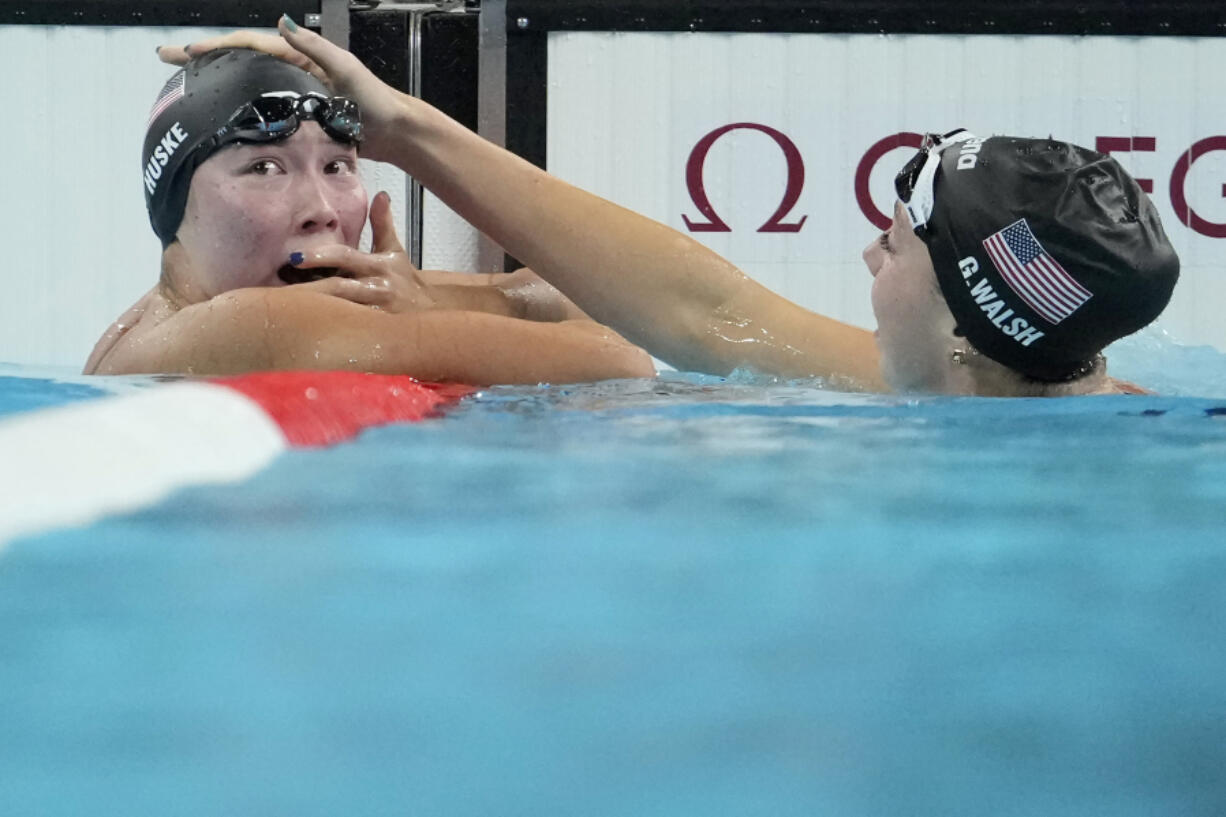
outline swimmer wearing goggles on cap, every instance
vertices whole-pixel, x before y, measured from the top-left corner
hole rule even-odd
[[[473,384],[567,382],[654,375],[648,355],[589,317],[529,270],[499,277],[416,270],[396,235],[388,196],[381,192],[369,203],[358,171],[357,150],[364,137],[363,111],[351,97],[333,93],[309,72],[262,52],[235,48],[210,50],[175,73],[158,97],[148,124],[140,173],[151,224],[163,247],[160,281],[104,333],[85,366],[86,374],[155,373],[222,374],[274,369],[347,369]],[[374,239],[370,253],[357,249],[367,219]]]
[[[819,377],[838,387],[874,391],[1026,396],[1131,392],[1137,389],[1108,377],[1102,348],[1154,320],[1169,300],[1180,266],[1148,197],[1112,158],[1064,142],[1000,137],[981,139],[963,131],[931,138],[899,175],[892,226],[867,246],[862,257],[873,278],[872,307],[879,327],[873,333],[804,309],[753,281],[728,261],[685,235],[574,187],[482,139],[429,105],[384,85],[352,55],[283,16],[279,38],[243,31],[184,48],[163,47],[160,56],[177,63],[217,47],[240,45],[268,51],[317,74],[333,91],[358,101],[366,117],[363,156],[396,164],[590,314],[677,368],[724,375],[739,368],[791,378]],[[337,297],[358,299],[352,282],[332,290]]]

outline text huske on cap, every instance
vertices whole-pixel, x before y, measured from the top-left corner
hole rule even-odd
[[[189,138],[189,134],[182,130],[180,123],[176,122],[166,132],[155,149],[146,166],[143,178],[148,192],[152,195],[155,191],[163,170],[168,163],[178,147]]]

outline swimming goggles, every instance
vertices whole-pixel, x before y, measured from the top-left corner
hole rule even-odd
[[[309,119],[318,122],[327,135],[335,140],[356,146],[362,141],[363,133],[360,110],[354,102],[344,97],[329,97],[316,93],[301,94],[280,94],[260,96],[240,107],[212,137],[214,148],[234,142],[265,143],[285,139],[295,133],[303,120]]]
[[[934,189],[936,174],[940,166],[943,151],[955,144],[975,138],[973,134],[963,129],[958,129],[943,135],[926,134],[917,153],[895,177],[895,187],[897,195],[907,213],[914,231],[921,235],[931,217],[935,204]]]

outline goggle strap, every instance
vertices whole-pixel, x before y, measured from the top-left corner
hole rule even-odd
[[[944,137],[931,149],[925,162],[915,181],[911,194],[906,201],[902,202],[913,230],[918,230],[926,225],[931,217],[935,204],[934,190],[936,173],[939,169],[943,152],[953,145],[974,138],[973,134],[965,130],[958,130]]]

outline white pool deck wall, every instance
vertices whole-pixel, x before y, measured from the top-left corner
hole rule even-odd
[[[860,249],[877,234],[853,194],[856,170],[870,146],[892,133],[965,127],[986,134],[1050,135],[1093,146],[1098,137],[1150,139],[1153,148],[1116,154],[1133,175],[1153,180],[1155,203],[1183,262],[1183,277],[1161,325],[1180,341],[1226,348],[1226,323],[1217,316],[1226,300],[1226,241],[1179,223],[1169,194],[1172,171],[1191,146],[1226,142],[1226,38],[1186,38],[570,32],[549,34],[548,169],[562,177],[688,233],[684,218],[702,220],[685,175],[690,155],[703,137],[728,124],[753,123],[764,129],[735,129],[711,144],[702,176],[709,202],[731,231],[690,233],[770,287],[817,311],[863,326],[873,325]],[[0,361],[76,368],[108,324],[155,282],[161,248],[149,228],[141,190],[139,153],[149,106],[171,70],[153,55],[156,44],[190,42],[218,31],[212,29],[0,26],[0,66],[9,80],[5,142],[9,168],[0,203],[7,249],[4,299],[0,300]],[[476,234],[428,196],[423,225],[423,262],[429,267],[474,270],[478,262]],[[1208,222],[1226,224],[1226,150],[1217,147],[1192,161],[1183,186],[1191,210]],[[784,198],[789,165],[773,133],[788,137],[804,165],[804,183],[785,223],[807,219],[797,232],[758,232]],[[890,207],[892,175],[909,151],[884,152],[868,177],[872,201],[883,212]],[[392,167],[363,163],[369,188],[389,190],[399,223],[404,224],[406,179]]]

